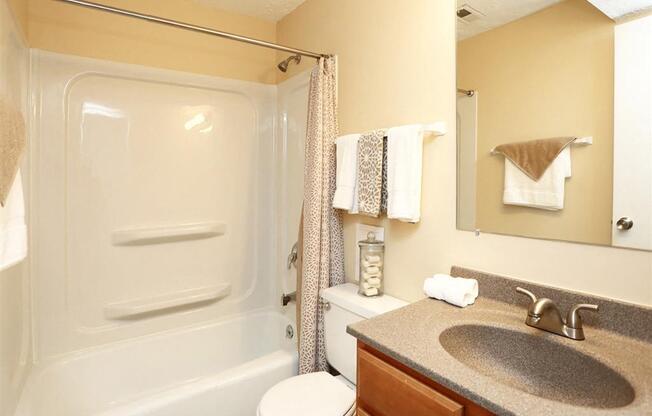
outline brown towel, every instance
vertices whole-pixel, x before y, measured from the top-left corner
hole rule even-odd
[[[3,99],[0,99],[0,205],[4,206],[18,169],[21,155],[24,149],[26,140],[25,135],[25,122],[22,113]]]
[[[538,181],[552,163],[566,146],[567,146],[577,139],[576,137],[563,137],[557,138],[542,139],[516,143],[504,144],[496,147],[493,151],[502,154],[511,161],[522,171],[534,181]]]
[[[365,215],[376,217],[380,214],[382,185],[383,161],[383,138],[386,133],[382,130],[377,130],[360,135],[358,142],[358,171],[357,180],[359,213]]]

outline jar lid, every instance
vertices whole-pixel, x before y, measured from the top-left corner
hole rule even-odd
[[[385,245],[383,241],[376,240],[376,237],[374,232],[370,232],[367,234],[367,238],[366,240],[362,240],[358,242],[358,245],[362,247],[363,246],[380,246]]]

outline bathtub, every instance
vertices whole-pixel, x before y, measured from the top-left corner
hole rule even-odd
[[[220,321],[143,337],[69,355],[49,362],[36,365],[28,380],[16,416],[27,416],[238,416],[255,415],[258,402],[266,390],[281,380],[297,374],[297,357],[295,340],[286,338],[285,330],[290,320],[276,311],[258,311]]]

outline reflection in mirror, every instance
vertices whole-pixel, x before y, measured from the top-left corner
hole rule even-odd
[[[457,82],[458,200],[457,225],[459,229],[652,250],[652,46],[652,0],[649,9],[621,10],[616,15],[609,7],[611,2],[599,0],[507,0],[499,2],[484,0],[462,0],[458,2]]]

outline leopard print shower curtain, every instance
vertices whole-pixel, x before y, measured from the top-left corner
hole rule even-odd
[[[303,228],[303,246],[300,291],[299,372],[303,374],[327,369],[324,342],[323,307],[319,300],[321,290],[344,282],[342,213],[332,207],[332,202],[335,189],[336,157],[335,139],[338,133],[337,120],[337,62],[335,57],[320,58],[318,65],[312,71],[310,85],[307,133],[305,148]]]

